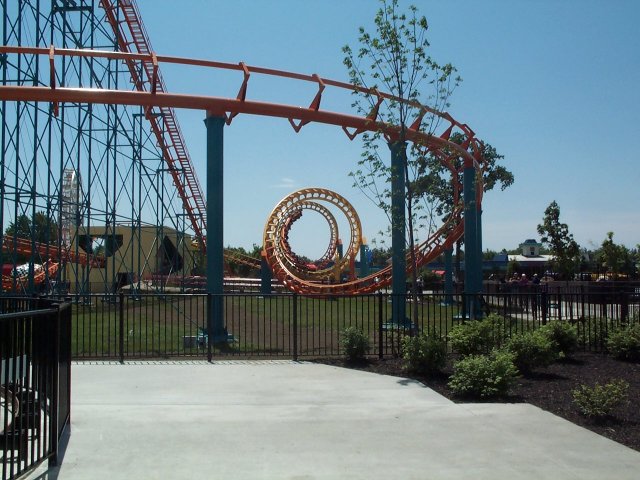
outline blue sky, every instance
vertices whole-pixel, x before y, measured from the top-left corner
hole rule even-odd
[[[504,163],[515,175],[515,184],[506,191],[491,191],[484,197],[484,249],[516,248],[525,238],[537,238],[536,227],[549,203],[555,199],[561,207],[561,217],[582,247],[593,248],[601,243],[609,230],[615,233],[614,240],[632,247],[640,242],[640,172],[638,147],[633,144],[640,138],[640,4],[637,0],[457,0],[418,0],[413,2],[429,20],[431,54],[437,61],[454,63],[464,80],[452,97],[449,111],[505,156]],[[211,59],[319,75],[338,80],[347,80],[341,47],[346,44],[356,47],[358,26],[372,30],[373,18],[380,4],[374,0],[194,0],[178,3],[168,0],[139,0],[139,7],[154,49],[160,54]],[[354,170],[361,151],[360,141],[350,141],[339,128],[310,124],[296,134],[286,120],[239,115],[225,131],[225,245],[250,247],[261,242],[262,230],[270,210],[291,191],[308,186],[327,187],[345,196],[358,211],[367,239],[386,229],[386,218],[353,185],[348,173]],[[162,70],[169,91],[235,97],[242,77],[182,68]],[[291,82],[273,82],[256,76],[250,80],[248,97],[258,100],[307,105],[313,96],[313,88],[303,89]],[[206,183],[204,112],[178,111],[178,116],[203,188]],[[295,251],[313,257],[323,253],[327,240],[325,224],[312,215],[298,222],[291,235]],[[331,109],[349,112],[348,99],[326,99]]]

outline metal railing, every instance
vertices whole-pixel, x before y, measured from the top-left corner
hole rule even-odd
[[[525,293],[495,293],[474,297],[458,294],[423,293],[417,298],[418,321],[411,320],[413,305],[408,295],[405,319],[391,319],[392,295],[384,293],[353,296],[304,296],[293,294],[274,294],[266,296],[236,293],[223,295],[224,315],[223,323],[228,341],[219,343],[209,342],[208,322],[210,294],[83,295],[73,304],[72,357],[79,359],[119,359],[191,357],[216,358],[240,357],[245,358],[308,358],[343,355],[341,336],[346,327],[356,327],[368,336],[371,347],[369,353],[380,358],[398,355],[401,336],[422,331],[446,337],[454,326],[469,319],[471,311],[476,315],[493,313],[503,316],[509,331],[513,334],[535,329],[551,320],[567,321],[577,326],[581,349],[593,351],[603,351],[608,331],[630,320],[638,320],[640,306],[638,297],[625,291],[617,293],[550,293],[545,290],[531,290]]]
[[[59,443],[69,425],[70,413],[71,305],[35,298],[18,298],[0,297],[0,395],[2,402],[0,410],[0,454],[3,480],[16,478],[32,470],[46,459],[53,466],[59,462]]]

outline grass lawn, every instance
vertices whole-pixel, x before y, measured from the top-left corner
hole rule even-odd
[[[226,295],[224,299],[225,325],[228,331],[236,340],[223,350],[216,349],[216,354],[275,355],[292,356],[295,347],[299,355],[340,355],[339,334],[345,327],[354,326],[367,334],[376,349],[379,344],[379,322],[387,323],[391,316],[391,303],[384,297],[382,303],[378,296],[329,298],[276,295],[266,298],[254,295]],[[168,295],[158,296],[124,297],[123,305],[106,301],[100,297],[92,297],[91,303],[73,305],[72,350],[74,357],[85,358],[107,357],[114,358],[119,355],[119,337],[122,329],[124,355],[134,357],[160,357],[186,355],[205,355],[204,349],[189,345],[183,337],[197,337],[206,326],[206,295]],[[454,323],[459,309],[455,306],[443,306],[435,301],[439,297],[427,297],[418,304],[418,329],[446,334]],[[384,348],[398,336],[385,329],[383,333]],[[407,317],[411,316],[411,302],[407,302]],[[298,333],[294,347],[294,330]]]

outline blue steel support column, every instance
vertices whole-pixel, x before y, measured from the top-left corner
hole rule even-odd
[[[391,151],[391,187],[392,255],[392,322],[403,326],[406,322],[406,234],[406,191],[404,167],[404,163],[406,156],[406,142],[396,142],[388,144]]]
[[[223,308],[223,284],[224,274],[223,241],[223,132],[225,121],[223,117],[212,115],[208,113],[205,122],[207,133],[207,248],[207,293],[212,296],[212,300],[207,323],[210,341],[216,343],[227,340],[224,327]]]
[[[272,273],[264,254],[264,252],[261,256],[261,293],[264,297],[271,295],[272,284]]]
[[[480,290],[478,287],[477,260],[477,229],[476,212],[477,214],[475,189],[476,179],[475,180],[476,172],[474,166],[465,166],[463,173],[464,220],[465,267],[464,275],[465,283],[465,293],[467,296],[467,314],[470,319],[477,318],[476,297]]]
[[[477,241],[476,248],[476,258],[477,285],[479,290],[479,294],[483,292],[483,255],[482,232],[482,210],[480,205],[478,203],[476,213],[476,219],[477,233],[476,237]],[[482,188],[482,185],[477,185],[476,188]]]
[[[367,244],[366,246],[363,240],[360,247],[360,266],[359,277],[361,278],[365,277],[369,275],[369,268],[367,256]]]
[[[451,305],[453,302],[453,263],[452,259],[453,253],[453,247],[447,247],[444,253],[445,274],[444,279],[444,305]]]
[[[336,248],[336,254],[334,259],[333,276],[333,281],[336,283],[340,283],[342,274],[340,267],[339,260],[343,259],[343,247],[342,240],[338,238]]]

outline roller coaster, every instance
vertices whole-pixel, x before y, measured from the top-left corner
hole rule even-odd
[[[152,264],[150,253],[135,254],[145,225],[158,229],[157,238],[164,238],[164,227],[176,233],[177,249],[195,259],[198,254],[185,247],[190,235],[201,254],[209,253],[206,202],[174,110],[178,108],[204,110],[208,116],[222,118],[228,126],[238,114],[284,118],[297,133],[311,121],[340,127],[351,141],[364,132],[381,132],[389,143],[401,138],[400,127],[379,120],[379,108],[384,101],[406,101],[389,94],[322,77],[247,65],[159,55],[153,50],[134,0],[52,1],[50,11],[36,1],[2,2],[5,28],[1,45],[2,84],[0,88],[2,135],[0,222],[2,226],[22,215],[32,215],[41,210],[62,224],[61,234],[37,245],[32,240],[1,238],[4,259],[23,254],[46,265],[36,282],[50,277],[88,278],[90,271],[103,270],[106,284],[120,267],[114,257],[97,259],[78,250],[80,235],[101,224],[102,238],[116,238],[118,225],[132,230],[119,262],[137,263],[125,267],[139,276]],[[325,189],[309,188],[290,194],[277,205],[267,219],[263,236],[263,255],[274,276],[290,290],[305,294],[349,294],[373,292],[392,283],[392,266],[365,277],[341,282],[326,281],[353,262],[362,241],[362,226],[355,210],[343,196]],[[450,217],[415,250],[418,267],[438,256],[463,235],[463,169],[475,168],[475,208],[481,209],[484,166],[481,143],[470,128],[447,114],[413,102],[408,103],[420,113],[401,136],[440,160],[450,173],[454,204]],[[162,66],[236,72],[241,76],[236,98],[170,93],[160,72]],[[330,237],[326,252],[311,267],[294,254],[288,242],[289,231],[305,210],[317,211],[329,223]],[[314,84],[318,89],[308,105],[272,104],[249,98],[250,80],[264,76]],[[322,109],[322,99],[332,91],[354,92],[373,100],[373,109],[365,116]],[[331,207],[339,210],[349,221],[349,244],[342,256],[336,254],[339,237]],[[73,170],[86,184],[77,181],[71,201],[64,187],[65,173]],[[227,257],[257,268],[260,261],[228,253]],[[422,122],[437,125],[438,131],[429,130]],[[57,267],[65,263],[75,271]],[[462,141],[451,141],[454,134]]]

